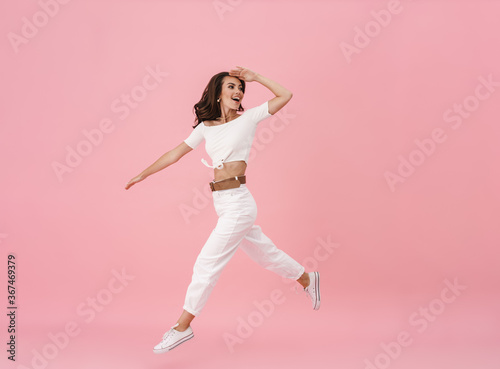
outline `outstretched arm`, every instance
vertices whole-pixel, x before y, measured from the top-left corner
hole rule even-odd
[[[173,149],[167,152],[137,176],[130,180],[126,185],[125,189],[129,189],[133,185],[143,180],[149,176],[175,163],[182,157],[193,149],[183,142]]]
[[[292,92],[287,89],[276,82],[259,74],[241,66],[238,66],[234,69],[230,70],[229,75],[237,77],[242,79],[247,82],[256,81],[260,83],[264,86],[268,88],[276,97],[268,101],[268,109],[269,113],[273,115],[289,102],[293,95]]]

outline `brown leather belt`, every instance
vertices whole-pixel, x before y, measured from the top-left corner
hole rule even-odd
[[[212,191],[224,190],[227,189],[236,188],[240,187],[240,184],[245,184],[246,182],[246,176],[244,175],[242,176],[238,176],[232,177],[218,181],[215,181],[209,182],[210,187]]]

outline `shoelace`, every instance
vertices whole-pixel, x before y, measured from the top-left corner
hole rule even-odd
[[[305,292],[308,299],[311,299],[309,300],[313,301],[313,298],[310,293],[309,294],[307,288],[303,288],[303,292]],[[298,286],[295,286],[295,293],[298,294],[299,294],[298,290]]]
[[[165,339],[169,338],[169,336],[173,336],[175,333],[173,328],[170,329],[170,330],[166,332],[163,336],[163,340],[167,340]]]

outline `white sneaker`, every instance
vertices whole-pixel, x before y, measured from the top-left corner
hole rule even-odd
[[[312,300],[313,308],[314,310],[318,310],[320,307],[320,279],[319,272],[311,272],[313,273],[308,273],[310,280],[310,285],[303,289],[307,294],[308,297]]]
[[[173,329],[179,325],[179,322],[168,331],[164,334],[161,342],[154,347],[153,352],[157,354],[163,353],[169,351],[173,349],[179,345],[194,337],[194,334],[190,326],[185,331],[181,332]]]

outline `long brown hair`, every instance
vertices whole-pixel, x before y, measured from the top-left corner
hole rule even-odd
[[[192,127],[194,128],[203,121],[214,120],[221,116],[221,111],[219,103],[217,103],[217,97],[221,94],[223,81],[224,77],[229,76],[229,72],[220,72],[212,77],[206,87],[199,102],[194,105],[193,109],[196,116],[195,120],[196,124]],[[239,79],[242,85],[242,90],[245,94],[245,81],[240,79]],[[240,103],[238,111],[244,111],[244,109]]]

